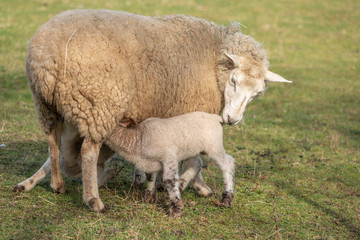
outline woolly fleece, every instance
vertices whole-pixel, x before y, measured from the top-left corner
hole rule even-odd
[[[129,13],[106,10],[71,10],[58,15],[38,29],[29,44],[26,67],[27,76],[37,110],[39,122],[43,130],[48,134],[58,120],[64,118],[66,122],[77,127],[82,137],[89,137],[96,142],[104,141],[123,118],[128,117],[140,122],[150,117],[165,118],[195,111],[201,111],[211,113],[219,113],[224,105],[223,92],[230,71],[233,67],[225,57],[224,52],[244,57],[246,61],[241,67],[251,76],[264,76],[268,66],[265,50],[254,39],[239,32],[238,28],[219,26],[202,19],[181,15],[158,17],[148,17]]]

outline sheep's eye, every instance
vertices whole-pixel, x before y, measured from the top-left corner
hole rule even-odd
[[[233,75],[231,78],[230,82],[232,83],[230,84],[234,86],[235,89],[236,87],[237,78],[236,75]]]

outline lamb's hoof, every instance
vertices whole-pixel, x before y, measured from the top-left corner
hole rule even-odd
[[[234,194],[233,193],[225,192],[224,194],[223,192],[222,199],[222,206],[225,207],[231,207],[234,197]]]
[[[98,198],[91,198],[87,203],[87,204],[90,208],[93,211],[103,213],[106,211],[105,207],[101,200]]]
[[[21,185],[20,185],[19,184],[15,186],[12,190],[14,192],[20,192],[18,193],[25,191],[25,186]]]
[[[156,191],[154,191],[146,190],[144,198],[143,202],[144,201],[146,203],[154,203],[156,200]]]
[[[181,199],[176,202],[171,202],[171,204],[169,210],[169,216],[171,217],[178,218],[182,216],[184,207],[182,200]]]
[[[196,187],[195,189],[198,193],[200,196],[208,198],[212,196],[212,194],[213,194],[211,189],[208,187]]]
[[[141,183],[139,183],[135,181],[132,183],[133,190],[136,191],[140,191],[140,190],[143,186],[145,184]]]

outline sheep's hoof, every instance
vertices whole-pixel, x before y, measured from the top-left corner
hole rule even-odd
[[[20,192],[18,193],[25,191],[25,186],[21,185],[20,185],[19,184],[15,186],[12,190],[14,192]]]
[[[106,209],[105,208],[104,204],[102,202],[99,198],[91,198],[87,203],[87,204],[90,208],[93,211],[97,212],[104,213]]]
[[[222,206],[225,207],[230,207],[232,204],[234,198],[234,194],[230,192],[224,192],[222,195]]]
[[[169,216],[171,217],[178,218],[182,216],[184,207],[182,200],[181,199],[176,202],[171,202],[171,204],[169,210]]]
[[[147,203],[154,203],[156,200],[156,190],[154,191],[146,190],[144,198],[144,202]]]
[[[54,186],[56,185],[51,183],[51,186],[53,190],[55,193],[59,193],[62,194],[66,192],[66,187],[64,183],[63,182],[59,184],[55,184],[58,186]]]

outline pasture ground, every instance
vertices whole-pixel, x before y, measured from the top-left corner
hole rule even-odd
[[[360,62],[360,0],[333,1],[317,0],[273,1],[185,0],[181,1],[167,0],[158,1],[150,0],[65,1],[47,0],[0,0],[0,220],[0,239],[249,239],[360,239]],[[24,71],[27,44],[37,28],[56,14],[73,8],[105,8],[128,11],[148,15],[160,15],[178,13],[197,16],[222,24],[238,21],[243,25],[242,31],[263,43],[267,51],[272,70],[293,81],[293,85],[271,83],[266,94],[249,105],[245,115],[245,124],[237,127],[225,127],[225,143],[227,151],[236,158],[235,201],[232,208],[226,209],[216,206],[221,197],[222,181],[220,173],[210,161],[203,170],[204,178],[216,194],[210,198],[201,198],[190,188],[184,193],[185,209],[183,217],[179,219],[169,218],[166,214],[168,203],[166,193],[160,193],[156,204],[146,204],[141,201],[142,193],[138,194],[131,190],[132,167],[121,160],[110,162],[119,172],[117,177],[100,190],[101,199],[110,207],[104,215],[92,212],[82,203],[82,187],[79,181],[66,179],[67,193],[61,195],[52,193],[49,177],[30,192],[16,194],[10,190],[19,182],[32,175],[43,163],[47,157],[47,144],[45,135],[40,130]]]

